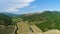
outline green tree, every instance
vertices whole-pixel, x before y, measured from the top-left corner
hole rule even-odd
[[[11,18],[6,15],[2,14],[0,14],[0,25],[6,25],[4,26],[11,25],[12,21]]]

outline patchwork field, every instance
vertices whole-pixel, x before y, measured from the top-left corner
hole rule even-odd
[[[33,33],[37,34],[37,33],[41,34],[42,32],[42,30],[38,28],[35,24],[34,24],[30,25],[30,26],[33,31]]]
[[[18,22],[20,23],[17,23],[18,28],[17,33],[20,34],[30,34],[30,30],[28,24],[22,22]]]
[[[16,27],[14,26],[4,26],[0,25],[0,34],[15,34]]]

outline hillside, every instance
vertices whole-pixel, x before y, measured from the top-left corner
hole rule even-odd
[[[45,12],[38,14],[40,13],[36,14],[35,13],[33,14],[28,14],[30,15],[25,14],[19,17],[23,20],[21,21],[28,21],[30,23],[31,22],[36,24],[39,28],[43,30],[43,32],[49,30],[53,29],[57,29],[60,30],[60,12],[56,11],[45,11]]]
[[[9,16],[13,14],[7,13],[2,14],[4,13],[0,13],[0,25],[5,25],[3,26],[12,25],[16,25],[18,21],[19,23],[20,21],[24,22],[28,22],[28,24],[34,24],[44,32],[52,29],[56,29],[60,30],[60,12],[56,11],[45,11],[42,13],[33,13],[29,14],[17,15],[12,15],[16,17]]]
[[[4,14],[0,13],[0,25],[6,25],[4,26],[11,25],[12,19],[8,16]]]

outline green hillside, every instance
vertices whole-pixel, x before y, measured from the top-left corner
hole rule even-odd
[[[12,25],[16,26],[17,23],[21,21],[25,23],[26,22],[28,22],[28,24],[36,24],[37,26],[38,27],[44,32],[48,30],[55,29],[56,29],[60,30],[60,12],[58,11],[45,11],[42,13],[37,13],[25,14],[17,16],[12,17],[9,15],[10,16],[0,13],[0,25],[6,26],[7,27],[8,26],[12,26]],[[2,31],[4,31],[2,27],[0,26],[0,31],[4,32]],[[10,27],[8,27],[8,28],[9,28]],[[14,30],[14,27],[13,28]],[[12,30],[11,29],[11,31],[12,31]]]
[[[5,25],[3,26],[11,25],[12,20],[11,19],[11,18],[4,14],[0,13],[0,25]]]
[[[0,13],[0,34],[15,34],[16,28],[18,27],[14,26],[11,25],[14,25],[14,21],[13,23],[11,16],[10,17],[4,14]]]
[[[38,27],[44,31],[46,31],[52,29],[59,29],[60,31],[60,12],[56,11],[46,11],[42,13],[37,13],[29,14],[25,14],[19,17],[23,20],[21,21],[28,21],[30,23],[31,22],[35,23]]]

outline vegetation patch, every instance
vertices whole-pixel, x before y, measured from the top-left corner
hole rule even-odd
[[[23,15],[19,17],[23,20],[21,21],[28,21],[30,23],[31,22],[35,24],[41,29],[42,29],[43,32],[48,30],[55,29],[56,29],[60,30],[60,12],[56,11],[44,11],[44,12],[40,14],[41,13],[34,14],[36,13],[29,15]]]

